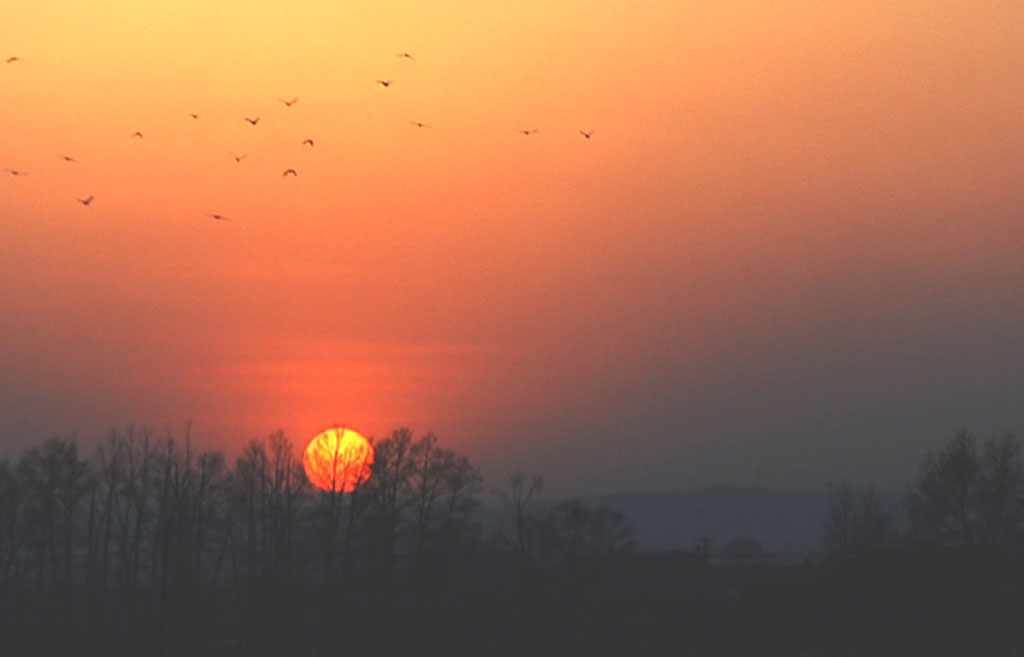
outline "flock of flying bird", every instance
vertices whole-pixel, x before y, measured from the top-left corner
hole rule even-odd
[[[261,120],[259,116],[244,116],[243,120],[255,128]],[[83,198],[76,196],[76,200],[84,206],[89,206],[94,200],[94,194]],[[279,101],[289,108],[299,101],[299,97],[293,97],[289,99],[278,98]],[[28,175],[25,170],[6,168],[6,172],[15,177]],[[210,213],[205,216],[218,221],[229,220],[230,217],[217,213]],[[390,79],[378,79],[374,82],[384,88],[388,88],[395,82]],[[298,174],[294,168],[287,168],[282,172],[283,177],[292,176],[297,178]],[[23,61],[19,56],[10,56],[4,60],[7,65]],[[539,129],[519,129],[515,132],[528,136],[536,133]],[[240,155],[230,151],[231,155],[238,164],[247,157],[246,152]],[[430,128],[428,124],[418,121],[409,121],[409,124],[417,128]],[[398,58],[414,62],[413,56],[406,52],[396,54]],[[587,140],[592,139],[593,131],[578,130],[579,134]],[[302,141],[302,146],[315,147],[314,139],[307,138]],[[68,155],[63,155],[62,159],[67,163],[76,164],[78,160]],[[136,131],[130,137],[134,139],[144,139],[144,134],[140,131]],[[201,117],[198,113],[192,112],[188,114],[193,120],[197,120]]]

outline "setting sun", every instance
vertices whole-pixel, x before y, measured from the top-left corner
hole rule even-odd
[[[370,475],[370,468],[374,459],[374,449],[365,437],[351,429],[339,427],[329,429],[320,433],[311,440],[303,455],[303,465],[308,478],[316,487],[326,491],[351,492],[360,484],[366,481]]]

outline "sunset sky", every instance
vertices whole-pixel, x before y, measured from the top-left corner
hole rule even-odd
[[[133,424],[179,433],[190,419],[197,442],[235,455],[246,441],[282,428],[299,444],[337,423],[378,438],[401,426],[432,432],[482,466],[491,483],[517,468],[545,473],[551,493],[671,489],[718,483],[819,487],[840,478],[892,487],[905,483],[922,455],[965,427],[981,435],[1024,427],[1024,5],[1002,1],[524,0],[519,2],[320,0],[273,2],[56,0],[0,4],[0,442],[0,455],[15,456],[53,434],[73,434],[92,445],[112,428]]]

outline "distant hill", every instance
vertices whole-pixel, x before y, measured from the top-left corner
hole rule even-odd
[[[634,522],[639,550],[693,549],[701,537],[711,537],[710,549],[713,555],[732,538],[753,538],[759,540],[766,551],[792,555],[819,552],[827,496],[825,491],[799,490],[783,490],[725,485],[720,485],[679,491],[661,492],[627,492],[586,497],[584,501],[590,504],[605,504],[622,510]]]

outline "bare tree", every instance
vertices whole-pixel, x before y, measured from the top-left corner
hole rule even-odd
[[[828,488],[827,507],[824,528],[823,542],[826,552],[832,555],[848,556],[855,552],[867,552],[887,547],[894,541],[894,531],[892,517],[877,489],[872,484],[856,492],[846,481]]]
[[[0,459],[0,636],[11,637],[23,626],[22,616],[34,612],[22,601],[17,599],[16,591],[26,588],[22,570],[24,566],[23,551],[24,534],[22,530],[23,514],[23,498],[14,468],[6,459]]]
[[[985,544],[995,546],[1007,546],[1020,541],[1024,530],[1024,456],[1020,439],[1014,433],[1006,433],[985,442],[981,456],[981,478],[978,497],[982,529],[982,540]]]
[[[324,538],[325,590],[329,597],[333,595],[339,532],[342,526],[344,503],[347,496],[349,516],[342,542],[343,548],[342,579],[346,578],[348,574],[353,527],[361,485],[369,475],[371,464],[367,462],[367,453],[360,448],[345,445],[343,439],[345,428],[338,428],[335,440],[329,443],[331,451],[306,463],[316,474],[315,479],[326,483],[328,488],[319,492],[318,498],[321,514],[325,516]]]
[[[293,534],[300,509],[308,490],[301,463],[295,456],[290,442],[280,430],[265,439],[251,441],[236,462],[234,483],[236,504],[240,505],[246,549],[246,563],[250,580],[263,580],[277,582],[286,577],[294,564],[291,559]]]
[[[557,503],[545,514],[541,529],[547,554],[557,563],[571,563],[583,557],[604,556],[632,551],[635,547],[634,528],[623,513],[606,505],[588,506],[577,498]]]
[[[18,480],[13,469],[7,460],[0,460],[0,595],[4,592],[17,575],[18,555],[22,544],[21,521],[21,510],[22,502]]]
[[[106,445],[107,453],[103,477],[110,490],[114,528],[114,541],[118,563],[118,583],[125,587],[129,597],[133,597],[140,583],[143,546],[152,540],[152,515],[154,511],[157,473],[157,447],[149,428],[138,430],[130,425],[123,434],[112,430]],[[128,612],[138,614],[138,605],[129,603]]]
[[[95,476],[94,485],[90,488],[87,539],[88,583],[93,602],[89,625],[102,643],[115,624],[121,627],[122,641],[128,641],[131,635],[141,640],[149,633],[143,619],[149,615],[141,585],[143,554],[154,554],[154,521],[158,473],[157,456],[157,443],[151,439],[151,431],[130,426],[123,431],[113,430],[95,452],[91,462]],[[116,588],[116,595],[110,594]]]
[[[414,510],[413,548],[417,566],[422,566],[436,514],[436,503],[443,492],[442,488],[445,483],[447,469],[454,458],[454,453],[437,447],[437,439],[434,434],[428,433],[413,444],[410,455],[412,463],[411,473],[413,478],[411,485],[413,498],[411,506]]]
[[[913,539],[931,544],[995,547],[1019,539],[1024,523],[1024,478],[1020,440],[1012,433],[987,440],[979,453],[976,439],[965,431],[960,431],[937,453],[928,454],[919,467],[918,474],[906,497]]]
[[[413,444],[412,457],[415,464],[412,486],[414,518],[413,523],[413,546],[417,565],[421,565],[426,554],[444,555],[461,540],[467,538],[473,527],[470,517],[480,503],[476,497],[482,487],[482,476],[466,457],[450,449],[437,447],[437,437],[432,434],[428,434]]]
[[[88,488],[91,473],[87,462],[79,457],[75,438],[54,437],[26,452],[19,461],[17,468],[20,489],[24,492],[27,538],[36,556],[37,576],[41,589],[45,582],[50,586],[48,627],[55,633],[52,637],[58,645],[69,640],[72,629],[72,615],[69,607],[75,572],[73,559],[75,555],[79,529],[76,525],[76,512]]]
[[[184,444],[180,448],[170,436],[163,442],[160,506],[157,522],[157,546],[160,556],[158,636],[162,647],[168,637],[188,643],[201,618],[198,612],[204,604],[201,574],[204,548],[209,538],[211,516],[216,514],[215,507],[223,503],[227,480],[223,455],[218,452],[195,453],[192,448],[191,425],[186,425]],[[206,593],[214,592],[211,586]]]
[[[543,477],[535,474],[530,475],[518,470],[507,479],[507,490],[503,488],[496,489],[496,493],[503,501],[512,518],[513,528],[513,538],[503,537],[506,542],[511,542],[513,549],[520,558],[531,563],[535,557],[538,522],[530,507],[534,496],[542,490],[544,485]]]
[[[371,501],[372,516],[371,520],[382,567],[386,573],[392,572],[395,566],[401,521],[404,513],[415,501],[414,478],[417,470],[412,432],[406,428],[399,428],[375,445],[374,460],[371,477],[364,486]]]
[[[339,426],[332,441],[328,442],[330,451],[309,460],[306,465],[311,469],[314,480],[328,486],[317,493],[314,512],[319,520],[317,527],[323,531],[322,551],[324,566],[320,627],[320,641],[322,650],[331,650],[338,628],[345,620],[355,527],[359,512],[364,508],[364,483],[370,475],[372,466],[366,450],[359,446],[345,444],[343,440],[345,429]],[[339,533],[342,529],[343,512],[347,507],[348,515],[341,538],[341,573],[339,582],[336,572]]]
[[[295,559],[295,531],[300,512],[308,492],[308,483],[290,442],[283,432],[279,431],[264,439],[251,441],[236,462],[233,484],[234,505],[237,511],[242,535],[239,539],[245,546],[243,554],[249,598],[252,637],[273,641],[280,640],[279,629],[293,625],[280,622],[295,611],[284,594],[286,582],[297,580],[301,561]]]
[[[829,554],[840,555],[847,555],[851,552],[854,542],[856,515],[856,505],[854,492],[848,483],[844,481],[837,485],[829,485],[827,493],[827,505],[823,541],[825,549]]]
[[[446,469],[444,477],[444,518],[441,530],[441,541],[440,550],[442,554],[446,555],[457,546],[464,543],[479,532],[479,525],[471,519],[480,504],[477,496],[483,488],[483,478],[478,468],[471,463],[467,457],[454,454]]]
[[[977,515],[977,498],[979,493],[980,471],[976,450],[976,439],[965,431],[960,431],[937,453],[929,453],[920,465],[917,477],[907,497],[907,505],[914,538],[929,543],[943,543],[973,545],[979,536],[979,519]]]
[[[858,497],[853,530],[853,547],[859,551],[872,551],[881,549],[891,546],[895,539],[895,532],[892,516],[883,499],[873,484],[861,490]]]

